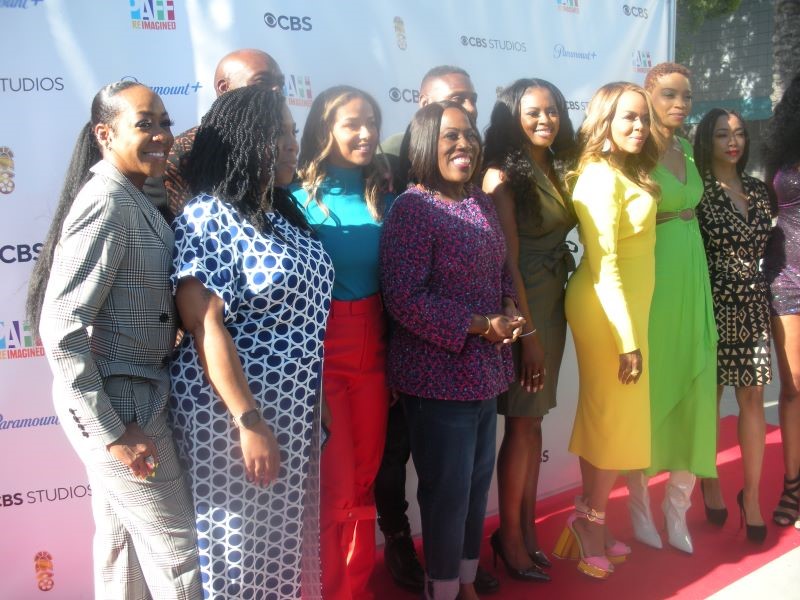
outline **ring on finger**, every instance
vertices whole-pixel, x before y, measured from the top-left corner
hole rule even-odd
[[[641,372],[637,369],[635,369],[630,371],[630,375],[634,377],[639,376]]]

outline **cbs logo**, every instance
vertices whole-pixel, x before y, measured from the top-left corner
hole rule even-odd
[[[623,11],[626,16],[638,17],[641,18],[648,19],[648,13],[646,8],[629,5],[625,4],[627,5],[623,5]]]
[[[389,90],[389,96],[392,101],[397,102],[403,101],[410,103],[419,103],[419,90],[413,89],[401,89],[394,87]]]
[[[280,15],[277,16],[272,13],[268,12],[264,14],[264,21],[267,26],[271,28],[277,27],[286,31],[308,31],[312,30],[311,17],[303,17]]]
[[[25,263],[37,260],[42,248],[42,243],[36,243],[32,245],[25,244],[7,245],[0,246],[0,261],[6,264],[12,264],[16,262],[21,263]]]

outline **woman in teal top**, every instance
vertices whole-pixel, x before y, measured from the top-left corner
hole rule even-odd
[[[307,219],[332,260],[335,271],[333,298],[324,340],[323,393],[330,416],[331,432],[321,460],[320,536],[322,583],[326,599],[341,600],[372,598],[368,585],[375,554],[375,510],[372,487],[383,454],[389,397],[385,374],[386,352],[386,322],[379,292],[378,263],[381,226],[388,203],[386,188],[390,179],[384,157],[376,154],[381,117],[377,102],[365,92],[348,86],[337,86],[321,92],[312,103],[303,133],[298,163],[301,187],[293,192]]]
[[[662,471],[671,471],[663,505],[669,544],[689,554],[694,550],[685,519],[696,477],[715,477],[717,411],[716,400],[716,330],[707,261],[695,210],[703,194],[703,183],[695,166],[691,144],[675,134],[691,111],[691,88],[688,69],[675,63],[661,63],[648,72],[645,85],[652,101],[663,140],[661,158],[651,176],[661,187],[661,199],[658,206],[656,237],[656,280],[649,323],[651,428],[651,467],[645,471],[629,473],[630,507],[635,536],[644,543],[661,549],[662,543],[652,519],[647,490],[647,476]]]

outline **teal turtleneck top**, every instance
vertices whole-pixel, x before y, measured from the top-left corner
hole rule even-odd
[[[318,196],[327,208],[328,216],[314,199],[307,205],[308,193],[298,185],[291,189],[299,206],[333,262],[335,273],[333,296],[335,300],[352,301],[367,297],[379,292],[379,281],[378,264],[381,223],[375,222],[368,210],[364,195],[365,186],[362,168],[342,168],[327,164],[327,176],[318,190]],[[384,205],[389,208],[389,197]]]

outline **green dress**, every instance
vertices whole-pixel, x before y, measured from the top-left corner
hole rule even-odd
[[[686,183],[682,183],[665,167],[658,165],[651,176],[660,185],[662,194],[658,209],[656,236],[656,276],[649,325],[652,456],[648,474],[663,471],[690,471],[701,477],[716,477],[716,441],[717,419],[716,390],[716,351],[717,335],[709,277],[703,242],[697,219],[689,209],[695,209],[703,195],[703,184],[695,165],[691,147],[686,140],[679,138],[685,157]],[[683,217],[673,215],[684,210]],[[666,216],[673,216],[663,222],[659,222]]]
[[[566,339],[566,320],[564,312],[564,298],[567,276],[575,267],[570,245],[565,241],[567,235],[575,226],[577,221],[569,199],[562,196],[538,165],[532,163],[540,201],[541,221],[537,226],[532,219],[517,218],[519,249],[518,264],[525,287],[529,309],[544,350],[546,375],[544,388],[540,392],[530,393],[519,385],[518,377],[509,385],[509,390],[498,398],[498,413],[506,416],[525,417],[544,417],[556,404],[556,388]],[[517,343],[514,347],[515,373],[519,375],[519,352],[521,344]]]

